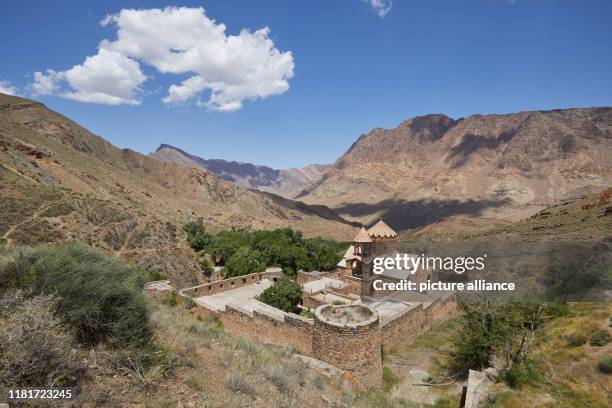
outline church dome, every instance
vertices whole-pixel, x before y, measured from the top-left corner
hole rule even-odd
[[[360,243],[368,243],[373,241],[364,227],[363,226],[357,235],[354,239],[353,242]]]
[[[392,229],[381,219],[366,232],[372,238],[397,238],[397,233]]]

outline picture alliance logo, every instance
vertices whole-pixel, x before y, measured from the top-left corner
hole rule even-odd
[[[372,270],[374,274],[382,274],[387,270],[403,270],[408,271],[412,275],[422,270],[453,272],[461,275],[467,271],[481,271],[485,269],[486,254],[476,257],[471,256],[453,257],[435,257],[422,255],[418,256],[407,254],[398,254],[393,257],[378,257],[373,260],[373,266]]]

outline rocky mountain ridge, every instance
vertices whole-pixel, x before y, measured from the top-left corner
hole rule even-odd
[[[359,138],[323,177],[295,197],[306,202],[322,204],[330,207],[347,219],[368,223],[381,216],[397,229],[419,228],[445,218],[478,217],[513,221],[530,216],[550,204],[593,191],[597,191],[612,186],[612,108],[595,108],[523,112],[501,115],[474,115],[456,120],[441,114],[426,115],[406,120],[393,129],[377,128]]]
[[[312,164],[302,168],[276,169],[266,166],[220,159],[205,159],[189,153],[181,149],[168,144],[161,144],[155,151],[148,155],[153,158],[182,165],[203,168],[223,179],[243,187],[252,188],[277,194],[290,198],[319,178],[331,165]]]

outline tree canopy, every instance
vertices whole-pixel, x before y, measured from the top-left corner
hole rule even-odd
[[[297,311],[297,306],[301,298],[302,290],[298,283],[287,278],[281,278],[276,283],[265,290],[259,295],[258,300],[269,305],[287,312],[293,312]]]
[[[220,265],[224,265],[227,276],[238,276],[263,270],[267,267],[277,266],[282,268],[288,275],[295,276],[298,270],[312,271],[317,270],[332,270],[341,258],[341,254],[346,248],[348,244],[320,238],[303,238],[302,233],[290,228],[284,228],[273,230],[261,230],[253,232],[242,230],[224,230],[214,235],[206,233],[201,219],[187,224],[183,228],[187,235],[187,240],[193,249],[207,253]]]

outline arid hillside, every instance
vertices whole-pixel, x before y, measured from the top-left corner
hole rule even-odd
[[[435,256],[480,256],[487,254],[486,269],[482,272],[469,274],[469,278],[516,282],[518,292],[529,292],[543,298],[561,298],[573,301],[612,301],[610,266],[612,262],[612,188],[597,193],[587,194],[579,198],[550,205],[532,216],[519,221],[501,223],[485,229],[480,222],[444,220],[421,229],[408,231],[401,234],[399,248],[407,253],[423,253]]]
[[[319,235],[341,239],[349,238],[354,228],[324,206],[310,206],[268,193],[242,188],[221,179],[207,171],[159,161],[127,149],[119,149],[59,114],[34,101],[0,94],[0,235],[2,242],[10,244],[29,244],[78,240],[112,252],[126,259],[157,269],[180,285],[197,282],[203,277],[191,251],[181,240],[181,227],[189,218],[202,217],[210,229],[234,227],[260,229],[290,226],[303,231],[307,236]]]
[[[503,220],[518,220],[534,214],[548,205],[612,186],[612,108],[592,108],[525,112],[503,115],[473,115],[456,121],[439,113],[406,120],[394,129],[375,129],[359,138],[322,178],[295,197],[306,202],[328,205],[345,218],[368,223],[381,216],[397,230],[421,227],[444,218],[473,217]]]
[[[161,160],[186,166],[197,167],[207,170],[221,178],[243,187],[252,188],[277,194],[290,198],[320,178],[322,174],[329,169],[331,165],[312,164],[301,168],[275,169],[265,166],[219,159],[206,159],[196,156],[176,147],[167,144],[163,144],[148,156]]]

